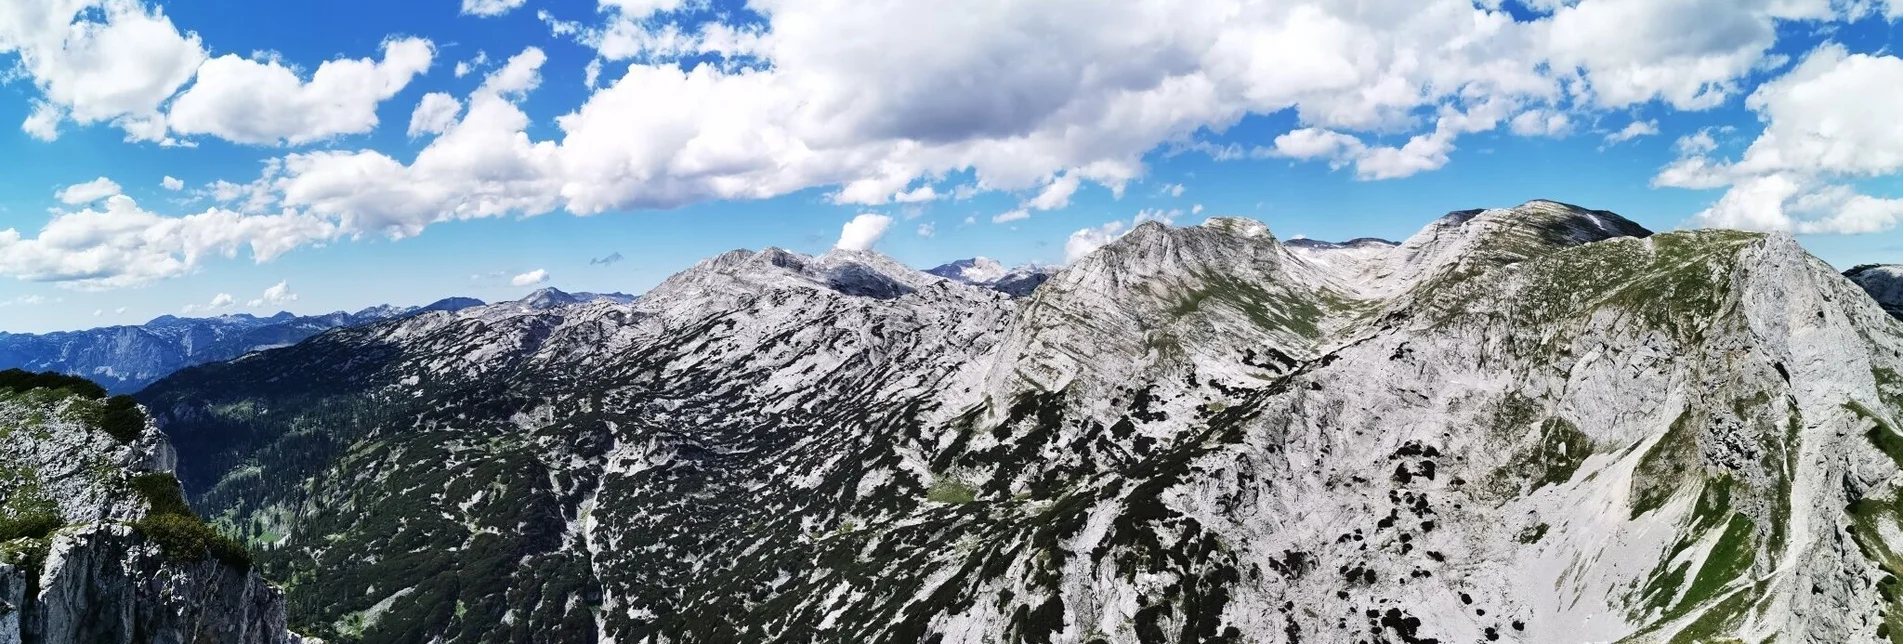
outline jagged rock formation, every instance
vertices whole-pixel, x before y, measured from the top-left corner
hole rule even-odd
[[[315,316],[295,316],[285,311],[265,318],[241,313],[205,318],[158,317],[143,325],[103,327],[88,330],[42,334],[17,334],[0,332],[0,367],[73,374],[99,382],[115,393],[133,392],[164,376],[193,365],[227,360],[255,351],[291,345],[329,329],[367,324],[427,311],[451,311],[484,304],[472,298],[449,298],[421,307],[378,306],[353,313],[339,312]]]
[[[1895,317],[1903,318],[1903,265],[1883,265],[1873,264],[1858,266],[1845,272],[1845,276],[1862,288]]]
[[[190,458],[180,475],[198,503],[259,543],[266,573],[289,580],[293,621],[344,641],[503,641],[519,637],[620,642],[1477,642],[1902,641],[1903,507],[1903,325],[1788,237],[1713,230],[1654,234],[1611,213],[1537,201],[1514,208],[1451,213],[1402,243],[1284,244],[1257,221],[1218,218],[1193,228],[1146,224],[1055,275],[1024,299],[904,267],[872,253],[731,252],[700,263],[631,303],[600,301],[536,310],[502,305],[420,316],[322,335],[295,347],[180,373],[141,394]]]
[[[286,630],[283,594],[252,571],[243,549],[209,531],[185,504],[172,470],[175,455],[163,437],[127,398],[106,399],[98,386],[75,378],[58,387],[18,387],[20,372],[0,372],[0,644],[83,642],[92,643],[207,642],[290,644],[300,639]]]

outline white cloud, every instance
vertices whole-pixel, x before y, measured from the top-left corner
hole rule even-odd
[[[0,300],[0,308],[15,306],[30,306],[44,303],[46,300],[43,296],[35,295],[25,295],[5,300]]]
[[[18,54],[16,72],[30,80],[41,95],[21,129],[38,139],[53,140],[59,135],[59,124],[67,119],[83,125],[110,121],[125,130],[130,140],[162,140],[165,128],[159,106],[190,79],[206,55],[197,35],[181,33],[161,10],[136,0],[67,0],[14,2],[0,9],[0,55]]]
[[[1125,225],[1120,221],[1112,221],[1098,227],[1081,229],[1071,234],[1065,243],[1066,263],[1073,263],[1119,237],[1125,232]]]
[[[491,17],[505,14],[523,5],[526,0],[461,0],[461,14],[485,17]]]
[[[168,175],[162,178],[161,182],[161,186],[168,191],[178,191],[183,189],[184,185],[183,181]]]
[[[255,261],[268,261],[297,247],[335,238],[338,232],[334,224],[303,214],[249,215],[217,208],[182,217],[166,217],[141,209],[132,198],[116,194],[105,199],[101,208],[59,213],[30,239],[15,229],[0,230],[0,273],[32,281],[60,282],[80,288],[108,288],[135,285],[191,272],[208,256],[235,257],[238,251],[247,248]]]
[[[454,123],[461,110],[461,103],[450,94],[439,92],[433,92],[424,95],[414,110],[409,123],[408,132],[409,137],[416,137],[426,134],[440,134],[448,130]]]
[[[1335,168],[1365,153],[1366,147],[1358,138],[1335,131],[1311,127],[1294,130],[1280,135],[1274,139],[1273,153],[1278,156],[1301,160],[1326,160]]]
[[[936,233],[936,229],[935,224],[929,222],[918,224],[917,232],[918,236],[927,238],[934,237]]]
[[[59,125],[64,116],[64,112],[57,106],[51,103],[43,101],[35,101],[33,110],[28,117],[22,124],[22,130],[33,138],[43,141],[53,141],[59,137]]]
[[[1514,117],[1509,123],[1510,130],[1516,135],[1528,137],[1562,137],[1570,133],[1572,128],[1571,118],[1563,112],[1547,110],[1529,110]]]
[[[1850,54],[1842,45],[1827,44],[1815,49],[1785,75],[1759,86],[1745,102],[1765,126],[1736,161],[1711,157],[1718,145],[1710,130],[1683,137],[1676,146],[1680,156],[1653,179],[1654,185],[1701,189],[1729,187],[1723,197],[1693,219],[1699,225],[1817,233],[1855,234],[1887,231],[1903,220],[1903,200],[1860,194],[1849,183],[1872,177],[1889,176],[1903,170],[1903,128],[1886,107],[1903,103],[1903,59],[1886,55]]]
[[[1660,132],[1656,120],[1634,121],[1622,129],[1607,135],[1604,140],[1609,143],[1619,143],[1644,136],[1656,135]]]
[[[1764,61],[1775,40],[1778,21],[1827,17],[1833,7],[1825,0],[1586,0],[1558,8],[1550,18],[1530,25],[1545,54],[1561,74],[1578,74],[1579,83],[1575,90],[1584,92],[1594,107],[1619,108],[1658,99],[1680,109],[1708,109],[1738,92],[1738,82]]]
[[[601,59],[596,58],[591,60],[584,68],[584,86],[590,89],[597,88],[603,66]]]
[[[1674,144],[1675,150],[1682,156],[1693,156],[1709,154],[1717,149],[1718,143],[1712,132],[1712,128],[1703,128],[1693,134],[1682,136]]]
[[[266,289],[260,297],[249,301],[248,306],[255,308],[266,306],[278,306],[296,301],[299,295],[289,290],[288,281],[281,281],[275,285]]]
[[[461,78],[487,65],[489,59],[485,51],[479,50],[473,58],[465,61],[459,61],[453,69],[453,75],[457,78]]]
[[[1038,210],[1055,210],[1064,208],[1068,206],[1071,198],[1079,187],[1082,178],[1076,173],[1072,172],[1052,178],[1038,194],[1023,205],[1028,208]]]
[[[1027,219],[1031,216],[1029,210],[1023,208],[1019,208],[994,215],[991,219],[992,223],[997,224],[1007,223]]]
[[[750,5],[760,22],[706,22],[682,0],[610,0],[580,23],[542,16],[553,32],[593,47],[589,97],[552,123],[534,123],[522,107],[548,57],[531,47],[491,71],[485,53],[455,65],[457,75],[490,72],[453,115],[441,97],[412,113],[410,132],[430,140],[413,156],[339,147],[284,154],[255,179],[209,183],[237,212],[213,209],[204,215],[283,223],[297,234],[256,234],[270,248],[283,239],[318,244],[345,235],[411,236],[437,221],[568,211],[579,215],[669,207],[718,199],[765,199],[820,188],[841,204],[905,203],[940,196],[932,184],[960,175],[953,199],[995,190],[1026,196],[1020,210],[1063,207],[1085,181],[1120,192],[1147,173],[1145,157],[1163,146],[1232,158],[1280,157],[1350,167],[1361,180],[1399,178],[1447,166],[1465,135],[1502,129],[1526,135],[1558,135],[1611,110],[1705,109],[1742,93],[1751,74],[1775,71],[1777,33],[1830,11],[1827,0],[1580,0],[1534,2],[1536,18],[1516,20],[1491,0],[1092,2],[777,0]],[[0,54],[20,52],[20,72],[40,91],[21,129],[38,138],[54,139],[63,123],[113,122],[132,138],[165,141],[174,133],[214,135],[249,144],[300,144],[375,129],[378,107],[429,67],[435,54],[428,40],[390,40],[379,60],[332,60],[307,73],[275,59],[207,58],[198,39],[140,0],[69,0],[54,10],[35,4],[0,20]],[[1894,172],[1892,140],[1852,133],[1895,121],[1852,113],[1855,105],[1900,103],[1845,95],[1816,111],[1853,120],[1807,122],[1794,106],[1814,95],[1770,87],[1747,103],[1767,122],[1765,133],[1738,162],[1688,152],[1656,179],[1659,184],[1726,186],[1783,173],[1808,196],[1850,179]],[[1835,75],[1862,76],[1872,98],[1886,98],[1888,56],[1851,56],[1838,47],[1836,55],[1812,55],[1778,82],[1833,92]],[[1251,114],[1292,113],[1297,124],[1266,147],[1196,141],[1204,133],[1222,134]],[[1883,221],[1881,202],[1815,197],[1806,202],[1858,212],[1854,225],[1827,213],[1792,212],[1847,229]],[[185,266],[188,244],[148,242]],[[96,283],[177,273],[140,269]],[[7,257],[37,275],[68,275]]]
[[[1181,197],[1186,190],[1185,185],[1178,183],[1170,183],[1163,186],[1159,194],[1166,194],[1172,197]]]
[[[511,286],[520,287],[534,285],[544,283],[549,279],[549,273],[544,269],[538,269],[513,276],[510,281]]]
[[[182,307],[182,311],[187,314],[203,311],[207,312],[230,307],[236,302],[235,298],[231,295],[227,293],[219,293],[212,298],[208,304],[201,305],[197,304],[188,304]]]
[[[899,193],[893,196],[892,201],[899,203],[920,203],[932,201],[939,197],[934,187],[928,183],[910,191]]]
[[[1141,209],[1133,219],[1133,224],[1138,225],[1150,221],[1155,221],[1165,224],[1173,224],[1176,218],[1184,212],[1180,209]]]
[[[863,251],[871,249],[884,235],[893,221],[890,217],[878,214],[866,213],[857,216],[842,227],[841,235],[834,247],[845,250]]]
[[[208,60],[199,70],[195,83],[172,103],[167,119],[172,130],[182,134],[208,134],[239,143],[270,145],[279,143],[298,144],[330,138],[338,135],[364,133],[378,126],[377,106],[394,95],[430,66],[435,48],[427,39],[403,38],[384,42],[382,62],[369,59],[340,59],[323,62],[306,83],[295,70],[274,59],[258,61],[229,54]]]
[[[62,203],[69,205],[78,205],[91,203],[111,196],[121,194],[121,186],[108,178],[100,177],[92,181],[68,186],[58,191],[55,196]]]

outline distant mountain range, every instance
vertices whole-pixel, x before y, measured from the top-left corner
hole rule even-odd
[[[1059,271],[1062,267],[1032,264],[1010,269],[995,260],[983,257],[975,257],[941,265],[924,272],[960,282],[992,289],[1019,298],[1025,297]]]
[[[453,296],[424,306],[380,305],[358,311],[299,316],[286,312],[264,317],[241,313],[199,318],[163,315],[142,325],[124,325],[42,334],[0,333],[0,367],[64,373],[93,379],[113,393],[133,393],[161,378],[188,367],[233,359],[248,353],[292,345],[331,329],[354,327],[434,311],[453,312],[486,305],[481,299]],[[1054,267],[1034,266],[1007,268],[993,260],[980,257],[947,264],[930,270],[933,274],[1018,297],[1026,296],[1058,270]],[[599,301],[628,304],[638,299],[626,293],[565,292],[555,288],[542,288],[517,301],[497,304],[508,310],[542,311]]]
[[[232,359],[250,352],[291,345],[330,329],[361,325],[429,311],[454,311],[485,304],[480,300],[456,296],[421,307],[377,306],[352,313],[343,311],[311,316],[297,316],[284,311],[266,318],[243,313],[204,318],[184,318],[165,314],[142,325],[113,326],[77,331],[40,334],[0,333],[0,367],[65,373],[90,378],[115,393],[129,393],[185,367]]]
[[[1855,267],[1845,272],[1845,276],[1869,293],[1884,309],[1894,316],[1903,319],[1903,265],[1889,264],[1867,264]]]

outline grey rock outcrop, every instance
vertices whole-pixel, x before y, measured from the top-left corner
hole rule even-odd
[[[286,628],[283,592],[263,581],[237,552],[214,556],[204,541],[209,530],[186,508],[171,469],[176,459],[164,436],[148,423],[130,428],[137,434],[128,442],[107,432],[100,420],[110,414],[108,401],[65,390],[0,391],[0,644],[102,643],[107,644],[183,643],[290,644],[301,641]]]

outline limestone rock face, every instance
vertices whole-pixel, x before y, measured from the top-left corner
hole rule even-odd
[[[1863,265],[1846,271],[1845,275],[1863,289],[1887,311],[1903,320],[1903,265]]]
[[[605,300],[541,309],[502,305],[428,314],[322,335],[295,347],[182,373],[140,394],[180,447],[181,477],[199,508],[249,528],[263,566],[293,578],[291,622],[326,636],[362,642],[480,642],[532,633],[548,640],[642,642],[1454,643],[1880,642],[1903,638],[1903,329],[1866,291],[1783,236],[1712,230],[1654,234],[1614,214],[1539,200],[1516,207],[1449,213],[1403,242],[1282,242],[1263,223],[1221,217],[1191,228],[1146,223],[1017,297],[983,285],[1000,267],[976,263],[927,274],[868,252],[735,251],[707,260],[633,301]]]
[[[172,471],[176,458],[165,437],[138,414],[124,420],[117,436],[104,428],[115,404],[77,391],[43,388],[19,390],[0,389],[0,644],[73,642],[286,644],[300,640],[287,629],[283,592],[263,581],[248,564],[185,547],[167,547],[161,539],[145,532],[164,528],[145,521],[160,514],[173,525],[204,528],[184,505]],[[198,533],[164,531],[168,537]]]

